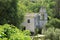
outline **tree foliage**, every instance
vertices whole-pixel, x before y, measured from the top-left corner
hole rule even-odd
[[[21,3],[20,5],[20,0],[7,0],[3,1],[5,0],[0,0],[0,26],[2,24],[9,23],[7,24],[12,24],[16,26],[19,26],[23,19],[24,15],[24,13],[25,13],[27,8],[25,7],[26,6]]]
[[[51,19],[46,25],[48,27],[46,28],[51,27],[60,28],[60,20],[56,18]]]
[[[56,13],[56,9],[55,8],[56,2],[53,0],[34,0],[36,1],[28,0],[7,0],[3,1],[5,0],[0,0],[0,24],[6,24],[4,23],[12,24],[18,27],[19,27],[22,22],[23,22],[24,16],[27,12],[39,12],[41,6],[42,8],[42,6],[46,7],[47,13],[49,18],[49,22],[46,24],[52,26],[52,25],[56,27],[59,27],[60,21],[56,21],[59,20],[60,20],[60,19],[57,19],[59,16],[57,15],[60,15]],[[57,18],[57,16],[58,16],[58,17]],[[56,25],[56,23],[57,23],[57,24]],[[56,19],[55,19],[55,18],[56,18]]]
[[[17,14],[16,16],[17,10],[17,0],[7,0],[3,1],[5,0],[0,0],[0,11],[1,9],[0,14],[0,24],[3,24],[7,23],[16,25],[17,21]],[[15,22],[13,21],[16,20]]]
[[[60,29],[52,27],[50,27],[43,33],[46,35],[45,40],[60,40]]]
[[[31,40],[30,35],[29,37],[30,33],[28,30],[24,31],[19,30],[19,29],[12,25],[4,24],[5,25],[0,25],[0,40]]]

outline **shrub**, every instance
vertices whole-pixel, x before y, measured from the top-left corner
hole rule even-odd
[[[47,28],[50,27],[60,28],[60,20],[56,18],[54,18],[50,20],[46,25]]]
[[[51,27],[47,29],[44,33],[46,35],[46,39],[53,40],[60,40],[60,29],[55,28],[57,29],[53,28],[55,27]]]
[[[3,40],[31,40],[30,35],[29,37],[30,33],[28,30],[24,31],[19,30],[19,29],[12,25],[4,24],[6,25],[0,25],[0,39]],[[26,36],[27,36],[27,37],[26,38]]]

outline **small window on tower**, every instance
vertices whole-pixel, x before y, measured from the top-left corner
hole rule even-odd
[[[27,22],[30,23],[30,19],[28,19]]]

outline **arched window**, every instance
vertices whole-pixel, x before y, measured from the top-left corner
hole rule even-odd
[[[28,19],[27,22],[30,23],[30,19]]]

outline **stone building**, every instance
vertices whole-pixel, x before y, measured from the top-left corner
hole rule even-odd
[[[39,13],[27,13],[24,18],[24,23],[23,21],[22,25],[25,26],[26,30],[30,30],[31,32],[35,32],[35,29],[38,28],[42,29],[46,23],[47,21],[47,16],[46,9],[42,7],[42,9],[41,7]]]

